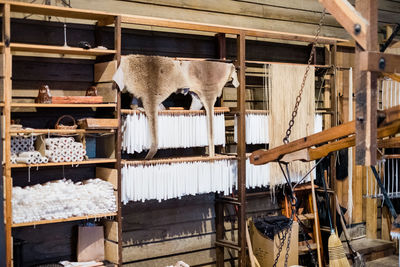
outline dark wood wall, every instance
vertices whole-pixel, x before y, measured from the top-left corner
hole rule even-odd
[[[123,207],[123,261],[130,266],[160,266],[165,263],[173,264],[178,260],[184,260],[193,265],[211,265],[215,259],[213,242],[215,238],[214,219],[214,194],[207,194],[160,202],[130,203]],[[31,101],[36,95],[38,86],[43,83],[48,83],[51,88],[76,91],[83,90],[93,82],[93,60],[70,58],[58,59],[15,55],[13,59],[13,98],[19,101],[26,99]],[[217,58],[217,46],[215,37],[128,29],[122,31],[122,54],[152,54],[169,56],[190,57]],[[57,224],[18,228],[13,229],[13,237],[25,241],[21,243],[23,257],[22,266],[26,266],[63,260],[74,260],[76,253],[76,229],[80,222],[70,222]],[[12,41],[43,44],[63,45],[63,24],[56,22],[42,22],[15,18],[12,22]],[[95,173],[93,166],[75,168],[67,167],[48,168],[38,171],[34,169],[13,169],[14,186],[26,186],[64,177],[75,181],[94,177]],[[306,46],[248,41],[248,59],[305,63],[310,49]],[[42,120],[31,119],[32,113],[21,111],[13,114],[13,119],[19,120],[23,125],[33,127],[52,127],[59,116],[67,113],[78,117],[96,115],[91,109],[60,109],[54,110],[45,109],[37,111]],[[92,46],[100,44],[110,48],[113,44],[113,32],[109,28],[96,32],[92,25],[68,24],[68,44],[75,47],[80,40],[88,41]],[[248,211],[257,214],[276,212],[277,204],[272,202],[270,196],[249,200]],[[236,46],[234,39],[227,39],[227,53],[230,58],[234,58]],[[317,51],[322,64],[323,53],[322,49]],[[233,251],[227,258],[236,257]],[[235,232],[234,226],[229,228]]]

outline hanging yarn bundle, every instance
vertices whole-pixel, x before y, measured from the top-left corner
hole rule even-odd
[[[400,82],[388,78],[384,78],[378,83],[380,86],[378,101],[381,101],[381,105],[377,105],[381,110],[389,108],[400,104]]]
[[[265,187],[270,185],[270,165],[268,164],[260,165],[256,165],[250,164],[250,160],[248,158],[246,161],[246,188]]]
[[[235,160],[216,160],[212,161],[202,161],[152,164],[126,165],[122,168],[122,189],[121,198],[124,205],[129,201],[142,201],[156,199],[159,201],[174,198],[179,198],[188,195],[193,195],[214,192],[224,192],[229,195],[232,191],[232,188],[236,182],[236,174],[233,167]]]
[[[175,198],[179,198],[188,195],[192,195],[215,192],[223,192],[229,195],[232,191],[233,187],[237,186],[237,161],[232,159],[223,159],[223,160],[168,163],[140,164],[125,164],[122,170],[122,192],[121,199],[124,204],[130,201],[142,201],[156,199],[160,201]],[[269,171],[270,165],[260,165],[258,166],[250,164],[249,159],[246,160],[246,188],[264,187],[270,185],[270,176]]]
[[[252,113],[250,112],[246,114],[246,144],[268,144],[270,140],[269,139],[269,115],[265,114]],[[320,114],[315,114],[314,133],[322,132],[323,127],[323,116]],[[237,118],[235,115],[234,128],[234,142],[237,143]]]
[[[62,137],[58,138],[46,138],[45,141],[46,148],[45,152],[45,156],[49,158],[50,162],[76,162],[83,161],[86,154],[86,150],[84,148],[82,143],[78,142],[77,143],[73,137]]]
[[[206,115],[201,113],[197,114],[168,114],[160,113],[158,119],[158,149],[180,148],[201,147],[208,146],[207,125]],[[151,142],[150,128],[146,116],[142,112],[130,114],[126,116],[123,123],[122,150],[130,154],[139,153],[150,148]],[[218,113],[214,115],[214,145],[225,145],[225,122],[223,113]]]
[[[269,67],[270,78],[268,87],[270,99],[270,117],[269,121],[270,125],[269,129],[270,145],[270,149],[283,144],[283,139],[287,129],[289,120],[291,119],[293,108],[295,105],[299,89],[306,70],[306,66],[298,66],[282,64],[271,64]],[[308,76],[306,80],[302,97],[302,101],[297,112],[297,120],[291,130],[290,140],[292,141],[313,134],[315,130],[314,126],[315,116],[315,72],[314,67],[311,67]],[[292,182],[297,182],[311,169],[312,163],[292,162],[289,169]],[[284,183],[285,180],[278,163],[270,163],[271,186]]]
[[[74,183],[70,180],[59,180],[52,182],[30,186],[24,188],[18,187],[13,187],[12,204],[12,217],[14,223],[34,222],[35,221],[61,219],[78,216],[83,216],[115,212],[117,209],[113,185],[110,183],[97,178],[83,181],[83,182]]]
[[[265,114],[253,113],[248,112],[250,113],[246,113],[245,121],[246,127],[246,144],[265,144],[269,143],[269,115]],[[237,118],[235,115],[234,126],[234,142],[237,143]]]

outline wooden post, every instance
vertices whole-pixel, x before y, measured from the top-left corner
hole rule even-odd
[[[391,216],[389,212],[388,207],[385,205],[383,205],[382,208],[381,228],[381,239],[386,240],[391,240],[390,236],[391,226]]]
[[[378,199],[370,197],[366,198],[366,237],[372,239],[376,239],[377,237],[377,200]],[[369,177],[374,177],[374,175],[369,167],[368,169],[367,167],[366,172],[367,172]],[[376,182],[375,178],[371,178],[373,179],[370,179],[371,183],[371,187],[374,188],[376,186]]]
[[[225,33],[219,33],[215,35],[217,43],[217,50],[218,48],[217,54],[218,58],[224,60],[226,59],[226,37]]]
[[[240,248],[239,257],[239,267],[246,267],[246,245],[245,241],[246,239],[245,232],[246,222],[245,224],[246,201],[246,153],[245,130],[245,56],[245,39],[246,37],[244,33],[240,33],[237,38],[237,55],[239,71],[238,76],[239,82],[240,84],[237,90],[239,115],[238,118],[238,141],[237,145],[238,167],[238,199],[241,204],[238,214],[238,240]]]
[[[118,119],[118,127],[116,133],[116,151],[115,153],[116,157],[116,161],[115,168],[117,169],[118,177],[117,213],[118,233],[118,265],[122,267],[122,230],[121,197],[121,144],[122,140],[121,125],[121,94],[120,90],[116,87],[114,81],[113,88],[114,90],[118,90],[117,95],[116,118]],[[121,16],[116,16],[114,20],[114,48],[116,52],[114,59],[117,60],[118,67],[121,59]]]
[[[2,39],[4,43],[4,59],[3,63],[4,77],[3,81],[4,99],[4,116],[5,134],[4,149],[5,153],[4,157],[5,195],[5,218],[6,252],[6,256],[7,266],[12,266],[12,208],[11,204],[12,192],[11,163],[10,159],[11,157],[11,137],[9,132],[11,121],[11,90],[12,82],[11,84],[12,68],[12,59],[10,45],[11,30],[10,25],[10,4],[3,4],[3,28]]]
[[[355,67],[356,108],[356,164],[358,165],[371,166],[376,164],[376,137],[377,105],[377,73],[365,71],[360,71],[360,52],[364,51],[362,47],[356,42]],[[379,51],[377,30],[378,6],[377,0],[356,0],[356,8],[360,13],[369,23],[369,29],[367,34],[366,51]]]
[[[331,110],[333,115],[331,117],[331,127],[337,126],[338,118],[337,110],[338,110],[337,96],[336,77],[337,69],[336,71],[337,61],[337,44],[331,46],[331,63],[333,68],[333,72],[331,74],[330,80]],[[331,176],[330,183],[330,187],[335,191],[339,188],[336,179],[336,153],[332,153],[330,164],[331,169],[330,178]],[[336,212],[332,212],[332,222],[334,227],[336,227]],[[334,211],[336,206],[336,198],[332,198],[333,205],[331,205],[331,211]]]
[[[219,201],[215,201],[215,215],[216,235],[216,240],[223,240],[224,238],[225,227],[224,226],[224,214],[223,203]],[[221,267],[225,266],[224,265],[224,247],[219,245],[216,245],[216,266]],[[215,196],[216,200],[218,197],[218,193],[216,193]]]

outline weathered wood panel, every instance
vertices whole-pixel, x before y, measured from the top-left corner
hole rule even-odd
[[[150,201],[142,203],[130,203],[123,207],[123,259],[124,263],[135,264],[143,264],[137,266],[156,266],[150,264],[157,262],[163,263],[183,260],[194,265],[212,264],[215,259],[214,248],[215,232],[214,221],[215,217],[214,204],[214,194],[206,194],[208,195],[191,196],[185,197],[180,200],[176,199],[160,202]],[[277,208],[277,203],[273,204],[270,197],[266,195],[267,196],[248,200],[248,213],[256,216],[275,212]],[[232,233],[236,231],[236,225],[226,220],[225,225],[227,232],[227,238],[231,237]],[[230,209],[225,211],[227,219],[234,214],[234,210]],[[192,257],[193,251],[201,251],[200,256]],[[203,251],[213,252],[211,256]]]

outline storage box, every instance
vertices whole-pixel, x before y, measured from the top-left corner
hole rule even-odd
[[[252,221],[249,221],[251,242],[253,247],[254,254],[259,262],[261,267],[268,267],[273,266],[278,250],[280,243],[279,235],[282,235],[282,233],[275,235],[273,240],[266,237],[257,229]],[[288,266],[297,265],[298,263],[298,223],[293,221],[289,255],[288,262]],[[287,243],[287,237],[286,239],[279,258],[277,266],[279,267],[284,266],[285,258]]]
[[[78,121],[79,126],[83,129],[113,129],[118,127],[118,119],[109,119],[91,118],[85,118]]]

